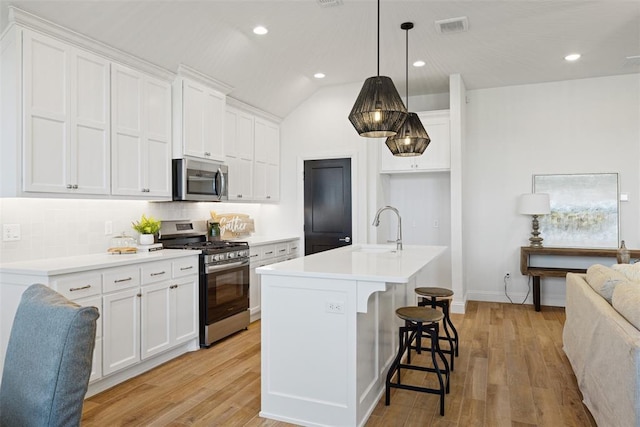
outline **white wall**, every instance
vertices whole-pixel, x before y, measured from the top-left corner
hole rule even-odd
[[[0,242],[0,263],[42,258],[69,256],[91,253],[104,253],[110,245],[112,238],[124,231],[132,237],[137,237],[137,233],[131,228],[131,222],[139,219],[143,213],[161,219],[184,219],[205,220],[210,218],[210,209],[220,213],[236,212],[249,214],[255,220],[256,234],[261,235],[268,234],[268,224],[260,220],[261,212],[270,210],[274,206],[253,204],[169,202],[122,201],[104,200],[34,199],[26,198],[2,198],[0,202],[0,224],[19,224],[21,231],[21,241]],[[105,235],[105,221],[112,221],[113,235]]]
[[[516,201],[519,194],[531,192],[533,174],[553,174],[615,172],[619,173],[620,191],[629,194],[629,202],[621,203],[621,236],[632,249],[640,247],[639,223],[640,197],[639,185],[640,133],[640,79],[638,74],[630,75],[468,91],[466,152],[464,162],[466,166],[463,185],[464,213],[463,223],[464,233],[466,286],[468,299],[506,301],[503,290],[503,276],[508,270],[512,277],[508,293],[520,302],[527,289],[526,278],[519,274],[519,246],[527,245],[531,226],[531,217],[516,214]],[[542,304],[564,305],[564,279],[542,279]]]

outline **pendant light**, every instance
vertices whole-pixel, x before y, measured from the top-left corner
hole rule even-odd
[[[348,118],[360,136],[374,138],[386,137],[395,135],[407,117],[407,110],[400,97],[391,78],[384,76],[380,76],[380,0],[378,0],[377,47],[377,76],[366,79]]]
[[[394,156],[405,157],[418,156],[423,154],[430,142],[430,138],[416,113],[409,112],[407,118],[396,135],[388,137],[385,143]],[[401,29],[406,30],[406,104],[408,109],[408,32],[415,26],[410,22],[401,23]]]

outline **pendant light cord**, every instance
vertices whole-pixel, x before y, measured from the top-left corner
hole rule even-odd
[[[406,105],[407,111],[409,111],[408,94],[408,37],[409,29],[411,28],[407,28],[406,31],[406,74],[405,78],[406,78],[405,82],[406,94]]]
[[[380,73],[380,0],[378,0],[377,5],[377,74],[379,77]]]

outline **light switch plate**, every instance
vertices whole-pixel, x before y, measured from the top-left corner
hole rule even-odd
[[[20,224],[3,224],[3,241],[17,241],[21,239],[21,235]]]

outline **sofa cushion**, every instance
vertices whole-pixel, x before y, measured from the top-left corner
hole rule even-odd
[[[612,302],[613,308],[624,317],[627,321],[640,330],[640,283],[628,282],[617,285],[613,293]]]
[[[586,278],[589,285],[600,295],[611,304],[614,290],[617,285],[628,280],[626,276],[620,272],[600,264],[594,264],[587,269]]]
[[[640,263],[636,263],[632,264],[616,264],[612,265],[612,269],[616,270],[626,276],[628,280],[635,282],[640,282]]]

